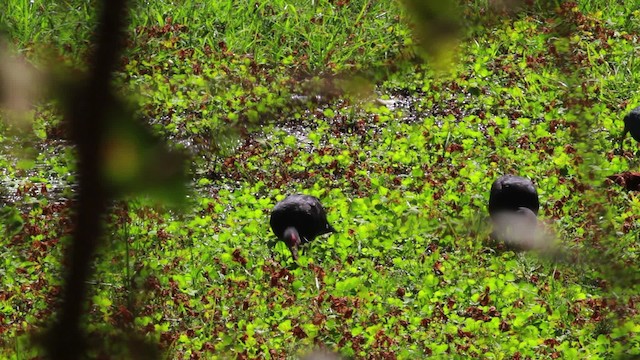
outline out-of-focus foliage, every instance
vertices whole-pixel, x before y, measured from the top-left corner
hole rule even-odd
[[[225,2],[137,3],[132,10],[129,44],[114,86],[139,107],[141,116],[168,145],[191,153],[192,194],[185,212],[168,211],[141,198],[114,205],[106,244],[96,261],[86,327],[98,356],[112,357],[141,348],[137,342],[124,343],[123,338],[154,341],[173,358],[284,357],[304,354],[319,344],[349,357],[366,358],[590,358],[634,357],[640,353],[638,289],[638,236],[640,203],[637,194],[604,182],[606,176],[637,168],[637,144],[628,138],[624,155],[614,153],[624,114],[640,102],[635,90],[639,64],[634,60],[640,32],[639,11],[613,1],[600,0],[497,7],[482,1],[457,2],[455,28],[439,29],[439,22],[407,25],[408,13],[392,1],[244,1]],[[27,344],[28,334],[41,328],[52,314],[60,283],[60,254],[69,236],[74,177],[74,154],[65,141],[65,128],[55,104],[40,101],[32,109],[31,151],[28,160],[16,154],[25,138],[15,138],[5,122],[0,133],[5,238],[0,256],[3,306],[0,313],[1,353],[30,358],[39,352]],[[35,1],[1,14],[10,46],[39,67],[49,69],[48,61],[77,67],[88,50],[91,26],[90,3]],[[532,178],[540,190],[541,218],[555,233],[559,256],[552,258],[508,251],[487,241],[486,204],[491,183],[503,173],[517,173]],[[290,192],[304,192],[321,198],[338,233],[319,239],[305,248],[297,267],[282,244],[269,248],[268,214],[272,206]],[[458,35],[445,68],[413,59],[416,41],[410,30],[422,28]],[[144,136],[128,127],[112,139],[123,142],[106,162],[113,175],[125,176],[131,160],[120,151],[131,147],[136,162],[146,164]],[[449,13],[433,8],[432,16]],[[368,74],[385,68],[382,76]]]

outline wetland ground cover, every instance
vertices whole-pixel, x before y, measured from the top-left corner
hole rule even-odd
[[[640,202],[638,195],[604,181],[608,175],[638,169],[638,144],[627,138],[623,154],[615,153],[624,115],[638,103],[640,7],[613,0],[590,0],[498,10],[481,1],[457,1],[457,29],[423,24],[450,24],[447,11],[411,8],[418,23],[409,26],[407,10],[397,1],[269,1],[241,0],[210,3],[161,1],[132,4],[126,49],[114,85],[156,136],[189,154],[189,190],[179,207],[161,206],[147,197],[131,196],[112,204],[103,241],[94,265],[85,325],[94,358],[151,357],[159,348],[165,358],[293,358],[321,346],[349,358],[611,359],[640,357],[638,245]],[[3,245],[0,251],[0,356],[18,359],[39,357],[42,351],[29,340],[50,323],[62,284],[63,252],[69,241],[76,179],[75,151],[68,141],[59,101],[39,100],[26,115],[30,126],[19,126],[5,110],[0,123]],[[10,1],[0,18],[8,48],[39,68],[62,74],[79,74],[91,47],[95,1]],[[509,252],[489,242],[486,206],[492,181],[506,172],[529,176],[539,188],[542,217],[552,231],[561,256]],[[320,197],[337,232],[306,246],[296,266],[283,243],[270,246],[274,239],[267,220],[274,203],[297,191]]]

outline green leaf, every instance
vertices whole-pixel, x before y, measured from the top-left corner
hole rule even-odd
[[[281,332],[286,333],[292,330],[292,325],[291,320],[285,320],[278,325],[278,328]]]

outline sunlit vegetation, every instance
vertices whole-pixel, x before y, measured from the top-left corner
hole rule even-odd
[[[125,53],[114,84],[139,119],[170,146],[189,154],[189,193],[178,207],[159,205],[154,198],[133,195],[112,204],[106,223],[107,232],[95,262],[85,326],[95,358],[138,358],[156,346],[170,358],[294,359],[319,346],[358,359],[478,358],[499,359],[594,359],[640,357],[640,287],[639,261],[640,197],[605,179],[625,171],[638,171],[639,144],[627,136],[623,153],[617,151],[625,115],[640,103],[639,78],[640,11],[621,1],[593,0],[502,9],[480,1],[457,1],[459,28],[446,35],[459,39],[439,54],[424,54],[425,37],[417,37],[406,10],[396,1],[341,0],[138,2],[132,6]],[[76,180],[75,153],[69,142],[59,101],[43,96],[17,123],[9,110],[0,113],[0,181],[2,246],[0,252],[0,357],[30,359],[42,354],[31,336],[46,327],[55,312],[65,266],[62,255],[70,233]],[[0,19],[8,49],[58,81],[80,74],[91,47],[95,1],[10,0]],[[487,207],[491,182],[505,173],[524,175],[535,183],[540,197],[539,217],[553,235],[555,250],[549,253],[515,252],[491,241]],[[275,242],[268,216],[274,205],[290,193],[304,193],[320,198],[336,231],[300,248],[297,263],[283,242]]]

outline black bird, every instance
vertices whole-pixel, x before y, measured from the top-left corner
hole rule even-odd
[[[520,208],[525,208],[530,209],[536,216],[539,209],[539,201],[537,191],[531,180],[516,175],[506,174],[495,180],[491,187],[489,203],[489,212],[492,218],[498,213],[504,211],[516,212]]]
[[[494,226],[493,237],[503,241],[514,248],[524,249],[536,247],[539,239],[537,215],[539,208],[539,201],[537,191],[531,180],[516,175],[503,175],[494,182],[491,188],[489,203],[489,212]]]
[[[271,213],[270,224],[275,235],[287,245],[291,252],[294,260],[298,260],[298,246],[311,241],[320,235],[336,232],[336,230],[328,223],[326,213],[319,200],[315,197],[308,195],[297,194],[290,195],[283,200],[276,204]]]
[[[636,107],[628,114],[624,118],[624,128],[623,133],[620,140],[620,151],[622,151],[624,139],[627,133],[631,134],[632,138],[639,142],[640,142],[640,107]]]

